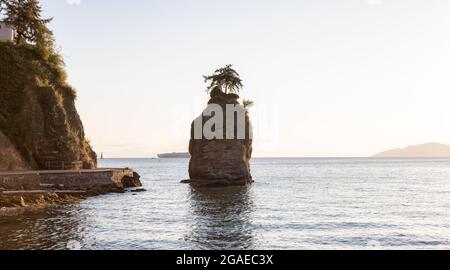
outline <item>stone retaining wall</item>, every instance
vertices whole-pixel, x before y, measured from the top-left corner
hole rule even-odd
[[[24,207],[28,205],[44,204],[49,201],[58,203],[74,199],[75,197],[80,198],[115,192],[124,192],[125,188],[142,186],[139,175],[132,170],[128,169],[107,169],[103,170],[60,171],[40,171],[18,172],[0,172],[0,210],[4,207]]]
[[[70,190],[82,190],[87,191],[99,188],[121,189],[125,188],[123,182],[124,176],[133,177],[134,171],[127,169],[110,169],[112,170],[75,171],[53,172],[49,171],[41,172],[21,172],[0,174],[0,191],[25,190],[53,189],[57,190],[61,189]]]

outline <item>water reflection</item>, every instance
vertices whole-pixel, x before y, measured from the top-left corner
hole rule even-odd
[[[82,236],[81,224],[83,223],[84,218],[77,205],[67,205],[60,207],[51,207],[28,212],[22,215],[7,217],[1,217],[0,222],[0,249],[4,250],[31,249],[74,249],[81,248]]]
[[[206,188],[208,189],[191,187],[190,192],[190,211],[193,218],[192,228],[187,238],[195,243],[197,249],[249,249],[254,248],[254,242],[255,238],[252,228],[252,220],[251,215],[253,211],[253,205],[251,187]]]

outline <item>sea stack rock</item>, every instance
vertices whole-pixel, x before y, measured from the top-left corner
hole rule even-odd
[[[238,102],[239,96],[235,94],[225,94],[218,86],[211,91],[211,98],[206,108],[201,116],[194,120],[191,126],[191,137],[189,146],[189,150],[191,157],[189,168],[190,180],[184,181],[195,186],[225,186],[246,185],[253,182],[250,170],[250,161],[252,153],[252,128],[248,112],[245,107]]]

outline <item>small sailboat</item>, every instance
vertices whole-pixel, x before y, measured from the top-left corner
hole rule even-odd
[[[104,159],[103,153],[101,153],[101,155],[100,159]]]

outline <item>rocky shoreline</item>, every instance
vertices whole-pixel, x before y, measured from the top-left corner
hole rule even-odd
[[[0,172],[0,216],[21,214],[27,210],[35,208],[41,208],[50,205],[55,205],[76,202],[91,197],[111,193],[123,193],[129,188],[142,187],[139,174],[130,169],[99,169],[97,170],[65,171],[40,171],[18,172]]]
[[[83,200],[89,197],[79,194],[75,195],[51,193],[36,195],[16,196],[0,196],[0,216],[14,216],[22,214],[26,212],[54,205],[59,205],[69,203],[74,203]]]

